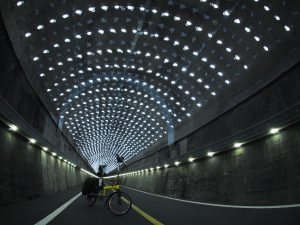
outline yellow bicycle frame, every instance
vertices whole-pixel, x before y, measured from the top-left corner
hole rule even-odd
[[[105,197],[107,196],[107,192],[110,191],[115,191],[120,190],[120,185],[107,185],[109,186],[104,186],[100,193],[100,196]]]

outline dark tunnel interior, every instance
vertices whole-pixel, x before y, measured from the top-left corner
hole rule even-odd
[[[300,2],[291,0],[196,0],[140,0],[136,1],[60,0],[0,0],[0,170],[0,224],[77,224],[95,224],[78,219],[71,220],[77,213],[70,208],[83,207],[74,196],[88,177],[96,177],[99,165],[104,167],[106,185],[115,182],[119,165],[115,154],[122,156],[126,165],[121,166],[120,181],[133,200],[132,211],[141,215],[138,221],[130,212],[122,224],[298,224],[300,199]],[[40,220],[72,197],[75,202],[64,211],[50,220]],[[50,202],[39,209],[34,205],[44,199]],[[186,221],[176,217],[178,212],[186,213]],[[110,218],[109,224],[117,224],[121,221]],[[164,216],[158,209],[169,209]],[[18,218],[13,216],[17,211],[22,211]],[[214,219],[215,212],[223,219]]]

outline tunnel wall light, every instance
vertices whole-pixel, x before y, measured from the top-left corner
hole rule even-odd
[[[29,143],[34,144],[37,142],[35,139],[31,138],[27,139],[29,140]]]
[[[271,129],[270,130],[271,135],[272,134],[276,134],[280,132],[278,131],[281,129],[277,128],[273,128]]]
[[[175,164],[177,166],[181,163],[179,161],[175,161],[174,165]]]
[[[43,150],[47,152],[49,150],[48,147],[42,147]]]
[[[233,148],[240,148],[242,145],[242,143],[241,143],[236,142],[236,144],[235,142],[233,146],[235,147]]]
[[[120,174],[121,176],[125,176],[129,175],[138,174],[145,172],[149,171],[147,170],[153,171],[154,169],[154,167],[152,167],[148,169],[147,168],[134,171],[127,173]],[[281,128],[271,128],[268,133],[275,134],[279,132]],[[210,157],[214,156],[217,152],[209,151],[205,154],[207,155],[202,156],[203,158],[206,156]],[[236,142],[235,142],[233,146],[235,148],[239,148],[246,143]],[[197,158],[189,157],[187,161],[192,162]],[[176,161],[175,160],[174,165],[177,166],[183,162]],[[163,168],[167,168],[171,166],[173,165],[165,164],[164,164]],[[116,175],[111,176],[104,178],[107,179],[116,177]],[[156,166],[156,169],[160,169],[161,168],[160,166]],[[257,139],[252,140],[253,141]]]
[[[191,157],[187,160],[190,162],[192,162],[196,159],[192,157]]]
[[[18,131],[18,127],[16,125],[12,124],[9,125],[10,129],[10,130],[14,131]]]
[[[207,156],[211,157],[216,153],[214,152],[209,151],[208,153],[207,151]]]

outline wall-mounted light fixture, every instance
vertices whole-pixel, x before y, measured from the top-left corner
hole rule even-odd
[[[270,133],[273,134],[277,134],[279,132],[279,128],[272,128],[271,130],[270,128]]]
[[[18,129],[18,127],[16,125],[12,124],[10,124],[9,127],[9,129],[13,131],[17,131]]]
[[[196,159],[192,157],[191,157],[187,160],[190,162],[192,162]]]
[[[29,140],[29,143],[34,144],[37,142],[35,139],[31,138],[27,139]]]
[[[234,142],[234,147],[237,148],[241,147],[242,145],[242,143],[237,143],[239,142],[235,143]]]
[[[209,151],[208,153],[207,151],[207,156],[211,157],[216,153],[214,152]]]

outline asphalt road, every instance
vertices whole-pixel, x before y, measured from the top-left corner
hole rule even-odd
[[[300,207],[292,208],[266,209],[255,209],[231,208],[193,204],[159,197],[124,188],[123,190],[131,196],[134,205],[158,221],[162,224],[169,225],[269,225],[300,225]],[[95,225],[99,224],[116,225],[147,225],[156,224],[150,222],[139,213],[132,209],[129,213],[124,216],[118,217],[111,214],[104,206],[103,202],[99,201],[92,207],[88,206],[82,195],[50,222],[51,225]],[[41,220],[70,199],[79,193],[80,189],[76,188],[60,194],[51,197],[38,199],[7,207],[0,207],[0,225],[19,225],[34,224]]]

